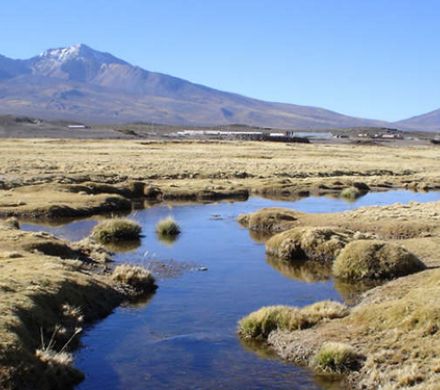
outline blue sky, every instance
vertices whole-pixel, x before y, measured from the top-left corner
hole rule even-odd
[[[1,54],[16,58],[28,58],[48,48],[84,43],[96,49],[110,52],[119,57],[149,70],[162,72],[220,89],[239,93],[260,99],[323,107],[351,115],[390,120],[397,120],[440,108],[440,1],[433,0],[153,0],[6,0],[1,3],[0,18]]]

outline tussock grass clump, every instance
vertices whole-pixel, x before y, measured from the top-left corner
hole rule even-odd
[[[354,200],[366,194],[367,191],[362,190],[354,186],[350,186],[352,187],[348,187],[342,190],[340,194],[341,197],[350,200]]]
[[[271,332],[277,329],[284,329],[295,330],[301,328],[304,324],[298,308],[286,306],[271,306],[261,308],[245,317],[240,320],[238,331],[239,335],[244,338],[267,338]]]
[[[20,229],[20,224],[18,219],[14,217],[10,217],[4,221],[4,225],[6,228],[13,229]]]
[[[150,271],[142,267],[128,264],[124,264],[116,267],[113,272],[112,277],[113,281],[120,284],[126,285],[134,289],[134,292],[138,294],[153,291],[156,287],[154,278]]]
[[[338,342],[325,342],[312,359],[312,367],[319,372],[331,374],[340,374],[359,369],[361,361],[361,356],[355,351],[353,347],[347,344]]]
[[[34,353],[38,360],[45,365],[44,375],[50,378],[51,383],[50,388],[60,388],[65,387],[70,388],[84,379],[83,373],[74,367],[74,359],[72,354],[65,351],[59,352],[49,349],[39,349]]]
[[[159,221],[156,226],[156,231],[158,235],[170,237],[171,236],[177,236],[181,231],[179,226],[175,220],[171,217],[167,217]]]
[[[238,330],[240,337],[247,339],[257,338],[266,339],[273,330],[281,330],[292,331],[307,328],[315,325],[325,319],[341,318],[348,315],[349,311],[345,305],[336,302],[328,301],[318,302],[318,303],[301,308],[286,306],[270,306],[261,308],[245,317],[239,321]]]
[[[288,261],[297,260],[316,260],[325,262],[332,261],[352,238],[353,232],[346,230],[336,230],[332,228],[320,227],[305,227],[301,228],[297,227],[275,235],[266,242],[266,253],[277,258]]]
[[[106,220],[100,223],[93,229],[92,233],[92,237],[98,241],[102,243],[109,243],[113,242],[135,240],[139,238],[141,233],[141,226],[137,223],[128,219],[122,218],[115,218],[113,219]]]
[[[385,280],[403,276],[423,270],[427,267],[413,254],[400,246],[376,240],[358,240],[352,242],[345,247],[336,259],[333,265],[333,274],[338,278],[350,282],[354,282],[364,280]]]
[[[44,363],[51,365],[72,366],[74,360],[72,354],[67,352],[58,352],[53,350],[43,349],[36,349],[36,356]]]
[[[280,208],[264,208],[254,213],[238,215],[237,221],[242,225],[254,231],[269,232],[273,233],[282,231],[293,227],[300,213],[292,210]]]
[[[301,309],[301,313],[306,317],[307,317],[309,322],[314,324],[319,322],[324,319],[333,319],[345,317],[349,314],[349,310],[347,306],[341,303],[333,301],[321,301],[307,306]]]
[[[84,377],[83,373],[74,367],[74,359],[72,354],[67,352],[59,352],[49,349],[36,349],[35,355],[40,362],[44,364],[45,368],[43,374],[47,377],[50,382],[50,388],[61,388],[63,387],[70,388],[82,381]]]

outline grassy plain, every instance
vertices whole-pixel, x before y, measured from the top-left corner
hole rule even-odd
[[[244,198],[253,194],[285,199],[291,199],[310,194],[336,196],[360,182],[375,190],[406,188],[421,190],[440,188],[440,148],[433,146],[411,146],[405,147],[368,145],[296,144],[249,142],[108,140],[4,139],[0,141],[0,217],[16,216],[20,219],[55,219],[65,217],[79,217],[100,213],[113,213],[130,209],[133,197],[148,201],[202,201],[225,198]],[[297,349],[308,355],[318,352],[325,342],[346,343],[366,357],[365,364],[349,380],[373,389],[377,385],[403,387],[408,385],[429,386],[440,378],[440,362],[437,357],[440,302],[440,273],[435,267],[440,266],[440,203],[364,208],[351,212],[320,216],[291,212],[280,212],[281,218],[269,210],[264,216],[249,218],[245,222],[255,227],[270,227],[270,234],[297,226],[329,226],[371,234],[378,238],[403,245],[418,256],[430,269],[417,274],[398,279],[373,290],[344,318],[327,320],[308,329],[288,332],[281,330],[272,332],[268,339],[281,356],[297,361]],[[107,266],[94,257],[90,247],[73,245],[48,236],[25,232],[4,224],[0,231],[0,338],[0,387],[23,388],[27,378],[36,378],[35,373],[44,373],[44,362],[38,361],[35,351],[41,347],[40,327],[48,334],[63,318],[61,307],[68,301],[83,308],[89,321],[107,313],[123,298],[109,276],[101,272]],[[39,380],[48,388],[58,383],[55,375],[39,375]],[[279,265],[281,272],[286,272],[283,265]]]

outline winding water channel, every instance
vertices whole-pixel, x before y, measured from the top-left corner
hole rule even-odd
[[[115,262],[128,262],[149,265],[160,259],[166,264],[182,264],[181,271],[158,279],[159,289],[147,302],[117,308],[110,316],[86,330],[82,338],[83,347],[75,353],[76,366],[85,373],[86,379],[77,388],[82,390],[95,389],[278,389],[331,389],[339,386],[315,377],[308,371],[280,361],[265,350],[241,344],[235,333],[237,322],[242,316],[265,305],[282,304],[302,306],[326,299],[345,300],[346,292],[339,289],[332,281],[293,267],[275,267],[266,260],[264,246],[236,222],[238,214],[255,211],[264,207],[287,207],[307,212],[339,212],[363,206],[440,200],[440,192],[416,193],[408,191],[390,191],[381,193],[370,193],[352,203],[339,199],[310,197],[295,201],[276,201],[254,197],[245,202],[222,202],[211,204],[172,205],[162,204],[133,212],[130,216],[142,225],[145,236],[137,248],[128,248],[114,256]],[[97,220],[87,219],[53,227],[25,224],[21,226],[28,230],[45,230],[70,240],[78,240],[88,235]],[[182,227],[182,233],[176,242],[161,242],[154,232],[157,221],[169,215],[173,216]]]

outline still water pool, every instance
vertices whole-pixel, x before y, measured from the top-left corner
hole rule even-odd
[[[78,389],[239,389],[337,389],[339,385],[329,383],[315,377],[307,370],[282,362],[263,349],[257,349],[241,344],[236,335],[237,321],[243,316],[265,305],[281,304],[302,306],[326,299],[343,301],[345,294],[330,280],[308,277],[294,269],[274,267],[265,257],[264,244],[255,240],[236,221],[237,215],[267,207],[288,207],[307,212],[336,212],[369,205],[381,205],[399,202],[440,200],[440,192],[416,193],[408,191],[391,191],[380,193],[371,193],[351,203],[339,199],[310,197],[295,201],[276,201],[260,198],[252,198],[245,202],[223,202],[211,204],[170,205],[164,204],[133,212],[130,217],[142,224],[144,236],[139,247],[119,253],[114,256],[116,262],[140,263],[146,265],[156,259],[189,265],[182,274],[158,279],[159,289],[148,301],[118,308],[107,318],[86,330],[82,338],[83,347],[75,353],[75,365],[86,374],[86,380],[79,385]],[[88,235],[97,220],[89,219],[54,227],[45,227],[28,224],[21,225],[28,230],[46,230],[70,240],[78,240]],[[160,241],[155,235],[155,225],[160,219],[172,215],[181,226],[182,233],[174,243]]]

